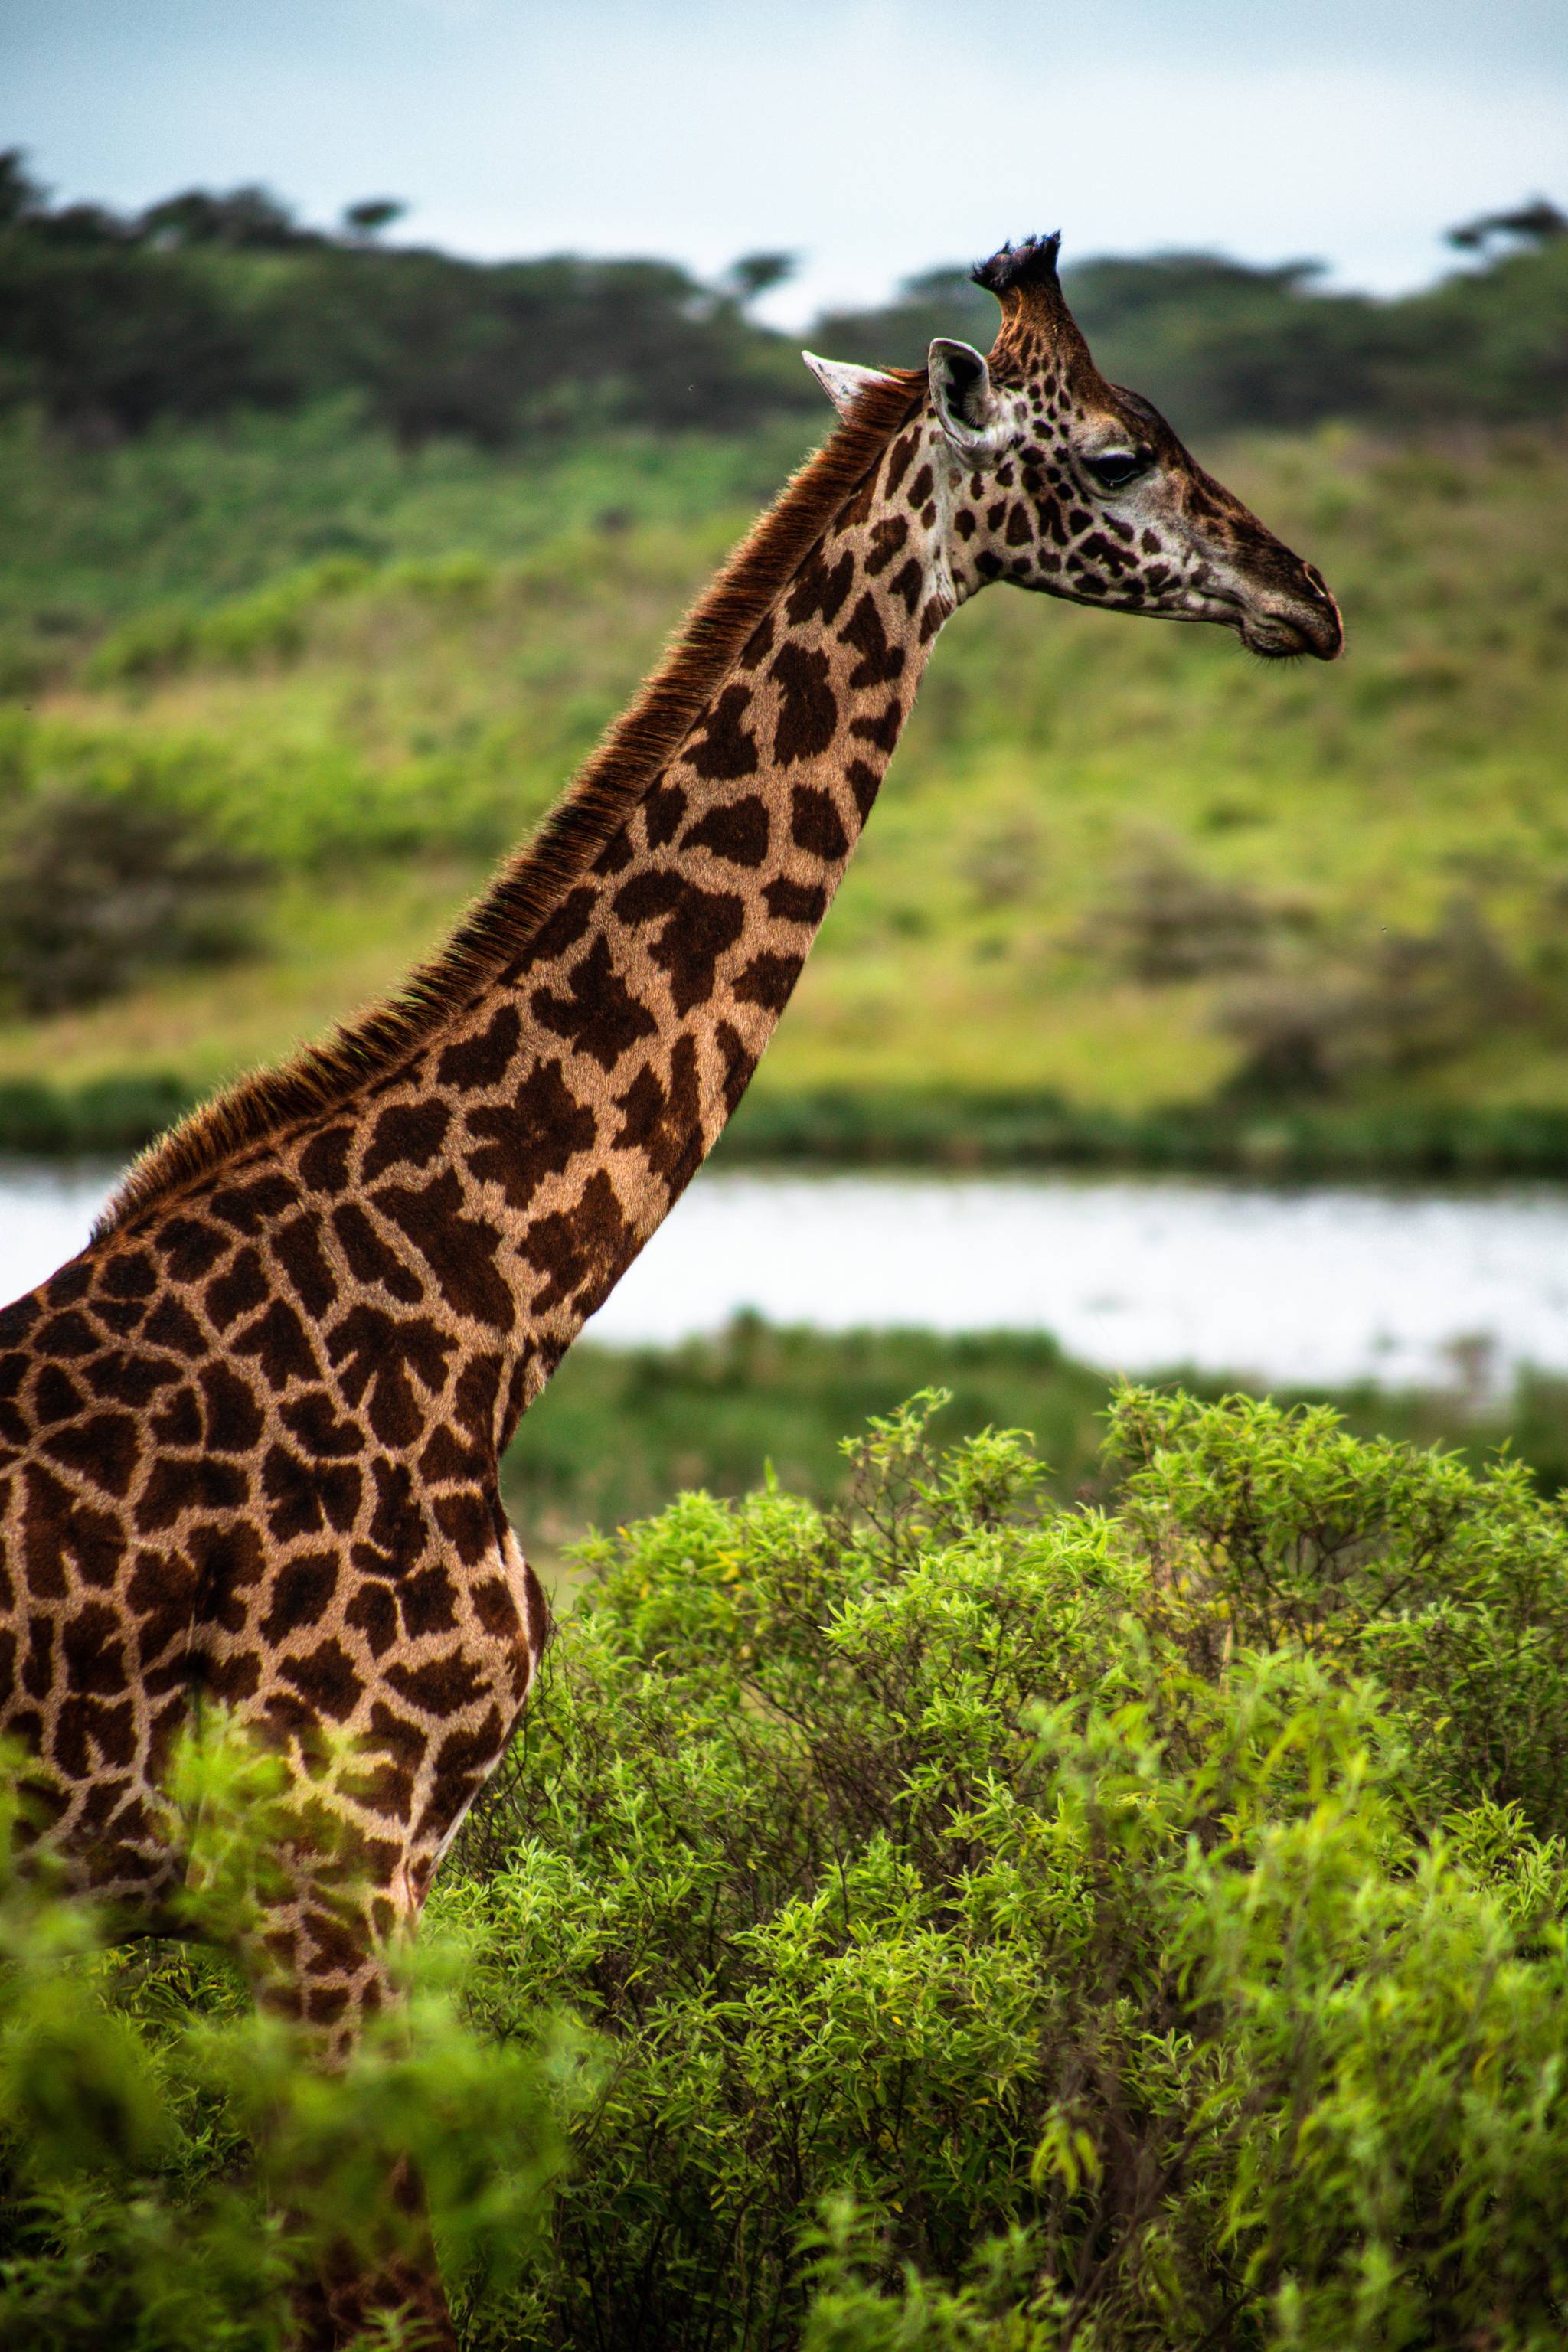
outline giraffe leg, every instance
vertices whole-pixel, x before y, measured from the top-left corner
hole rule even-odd
[[[399,2252],[369,2263],[351,2250],[328,2250],[314,2277],[295,2295],[294,2326],[296,2352],[339,2352],[355,2343],[376,2320],[395,2317],[401,2326],[398,2341],[412,2352],[457,2352],[458,2339],[441,2282],[425,2210],[423,2191],[413,2165],[405,2158],[395,2161],[386,2179],[389,2207],[398,2212],[404,2242]]]
[[[258,1998],[300,2022],[325,2066],[344,2064],[370,2018],[383,2015],[397,2002],[396,1971],[389,1963],[396,1939],[413,1934],[429,1886],[477,1792],[504,1753],[550,1633],[549,1608],[497,1501],[489,1512],[499,1530],[492,1573],[478,1580],[484,1601],[458,1643],[437,1662],[463,1694],[463,1708],[437,1711],[437,1692],[398,1711],[381,1693],[376,1721],[349,1755],[333,1757],[330,1740],[315,1744],[309,1726],[300,1737],[300,1756],[320,1774],[280,1849],[286,1880],[267,1897],[250,1943]],[[319,2277],[300,2301],[296,2326],[305,2352],[332,2352],[353,2342],[378,2315],[395,2320],[411,2352],[455,2352],[456,2338],[438,2276],[420,2184],[408,2157],[388,2153],[381,2227],[327,2253]],[[290,2183],[290,2203],[308,2215],[309,2165],[301,2191]]]
[[[456,2352],[458,2341],[440,2278],[419,2175],[409,2156],[388,2154],[379,2212],[352,2243],[346,2237],[323,2248],[314,2275],[295,2293],[292,2341],[297,2352],[337,2352],[355,2343],[376,2320],[395,2320],[407,2352]],[[258,1998],[269,2008],[303,2024],[310,2053],[323,2069],[340,2069],[352,2060],[368,2020],[395,2012],[400,1999],[384,1939],[376,1932],[373,1914],[384,1906],[385,1897],[314,1888],[269,1915],[254,1957]],[[313,2219],[309,2163],[302,2178],[290,2182],[288,2203],[301,2219]]]

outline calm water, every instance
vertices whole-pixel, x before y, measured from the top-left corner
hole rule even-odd
[[[589,1328],[606,1342],[666,1341],[719,1328],[741,1308],[826,1328],[905,1324],[951,1330],[1005,1328],[1049,1330],[1073,1356],[1135,1373],[1185,1365],[1277,1381],[1505,1386],[1521,1364],[1568,1374],[1568,1189],[1522,1185],[1469,1196],[1326,1186],[1292,1192],[1168,1178],[937,1180],[704,1173]],[[16,1296],[82,1245],[114,1171],[13,1166],[0,1174],[0,1297]]]

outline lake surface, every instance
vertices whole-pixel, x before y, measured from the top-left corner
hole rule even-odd
[[[952,1331],[1006,1328],[1050,1331],[1070,1354],[1110,1370],[1145,1372],[1185,1365],[1270,1381],[1506,1388],[1521,1365],[1568,1374],[1568,1188],[1522,1184],[1474,1194],[1327,1186],[1288,1192],[1168,1177],[936,1179],[704,1172],[589,1328],[606,1343],[664,1342],[720,1328],[741,1309],[828,1329],[901,1324]],[[0,1171],[0,1298],[26,1290],[81,1245],[115,1179],[113,1170],[15,1166]]]

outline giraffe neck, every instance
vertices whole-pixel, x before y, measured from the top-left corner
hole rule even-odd
[[[521,952],[502,962],[393,1080],[374,1088],[347,1131],[331,1127],[332,1171],[378,1220],[390,1218],[429,1260],[472,1255],[454,1294],[493,1324],[500,1366],[497,1443],[676,1201],[734,1109],[787,1000],[868,816],[936,634],[957,601],[945,544],[947,473],[934,421],[919,414],[889,445],[764,614],[648,789]],[[306,1183],[324,1161],[320,1130],[297,1151]]]

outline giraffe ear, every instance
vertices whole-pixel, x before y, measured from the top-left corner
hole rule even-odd
[[[806,351],[801,353],[805,362],[822,385],[841,417],[847,416],[861,392],[871,384],[889,381],[883,372],[849,362],[834,362]]]
[[[970,463],[997,457],[1009,443],[1006,420],[991,383],[987,361],[978,351],[960,341],[938,339],[930,345],[928,370],[933,408],[945,436],[961,457]]]

